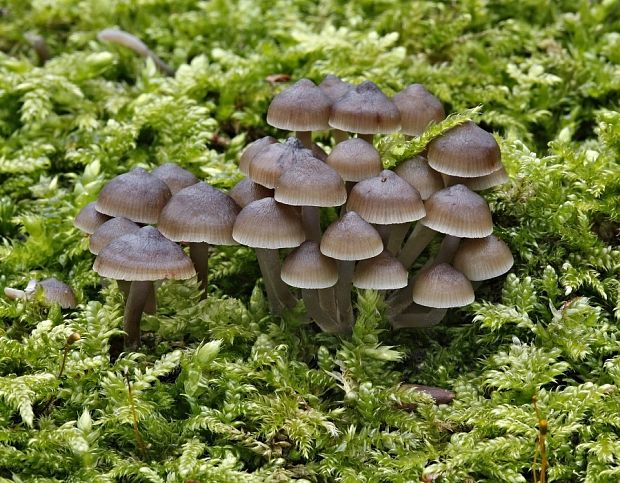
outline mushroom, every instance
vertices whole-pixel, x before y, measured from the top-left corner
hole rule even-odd
[[[136,232],[125,235],[114,240],[101,250],[96,259],[93,268],[101,276],[114,279],[132,281],[125,307],[124,320],[124,329],[127,334],[126,339],[126,347],[137,348],[140,344],[140,320],[149,293],[152,289],[153,281],[165,279],[185,279],[190,278],[196,274],[191,260],[178,245],[164,237],[155,227],[145,226]]]
[[[299,139],[295,138],[289,138],[283,143],[270,144],[260,151],[253,157],[249,167],[249,176],[256,183],[271,189],[275,188],[277,181],[281,174],[294,165],[309,157],[315,158],[311,151],[305,148]]]
[[[399,110],[401,117],[401,131],[405,134],[413,136],[420,136],[431,123],[437,123],[445,119],[445,112],[443,106],[438,98],[431,93],[421,84],[412,84],[393,96],[392,100]]]
[[[239,182],[230,190],[229,195],[241,208],[254,201],[268,197],[273,197],[273,190],[253,182],[250,178],[245,178]]]
[[[381,91],[377,85],[370,81],[364,81],[355,88],[350,90],[333,104],[329,124],[333,128],[356,133],[362,138],[372,144],[374,134],[387,134],[398,131],[400,127],[400,114],[395,104]]]
[[[131,34],[122,30],[112,28],[108,28],[101,31],[97,34],[97,39],[101,41],[110,42],[130,49],[139,55],[146,58],[151,58],[159,70],[169,76],[175,76],[175,71],[171,67],[162,60],[138,38]]]
[[[488,175],[502,168],[500,149],[493,136],[472,122],[468,121],[449,130],[429,143],[427,156],[430,167],[443,174],[470,178]]]
[[[244,175],[249,176],[249,168],[250,164],[256,155],[260,151],[271,144],[277,143],[276,139],[270,136],[266,136],[249,144],[241,155],[239,162],[239,169]]]
[[[312,131],[317,130],[329,129],[328,123],[332,102],[328,96],[311,81],[307,79],[302,79],[275,96],[269,106],[267,116],[267,123],[277,128],[295,132],[295,136],[301,141],[306,148],[312,149]]]
[[[107,215],[115,217],[125,217],[137,223],[153,224],[157,223],[161,211],[172,195],[165,182],[140,168],[135,168],[129,172],[119,175],[107,183],[102,190],[96,203],[96,210]]]
[[[209,244],[228,245],[237,244],[232,236],[233,226],[240,209],[232,198],[207,184],[202,181],[179,191],[174,195],[163,209],[158,219],[158,227],[161,233],[170,240],[178,242],[182,241],[189,242],[191,258],[197,273],[201,288],[203,299],[207,297],[208,279],[208,262]]]
[[[173,195],[182,189],[195,184],[199,182],[198,178],[192,173],[182,168],[174,163],[165,163],[153,170],[152,175],[164,181],[170,190],[171,194]]]
[[[77,215],[74,221],[74,226],[83,232],[91,236],[99,226],[109,220],[111,217],[96,210],[96,202],[91,202],[84,206]]]
[[[383,250],[378,256],[360,261],[356,264],[353,280],[353,285],[358,288],[366,289],[385,290],[392,290],[402,288],[407,286],[408,280],[407,272],[400,262],[386,250]]]
[[[500,239],[493,235],[487,237],[476,239],[466,239],[461,242],[454,256],[453,264],[456,269],[460,271],[471,281],[480,281],[485,280],[499,276],[507,272],[514,265],[514,258],[507,245]]]
[[[414,282],[412,291],[414,302],[423,306],[443,309],[448,308],[465,306],[471,304],[475,298],[473,288],[469,280],[460,272],[447,263],[439,263],[426,268],[419,273]]]
[[[328,74],[319,85],[319,87],[331,100],[333,104],[346,94],[349,90],[354,89],[353,85],[347,82],[343,81],[337,76]],[[332,128],[331,130],[337,144],[344,141],[349,138],[348,134],[340,129]]]
[[[379,152],[375,149],[373,145],[360,138],[353,138],[341,142],[335,146],[327,158],[326,163],[338,172],[343,179],[347,182],[348,191],[350,192],[354,184],[348,182],[358,182],[371,177],[377,176],[383,169]]]
[[[508,174],[503,166],[501,168],[487,175],[478,177],[469,178],[454,176],[447,176],[447,185],[462,184],[474,191],[480,191],[507,183],[509,180]]]

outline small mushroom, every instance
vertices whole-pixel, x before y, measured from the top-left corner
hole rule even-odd
[[[412,84],[407,87],[395,95],[392,100],[399,110],[401,117],[401,131],[407,135],[416,136],[420,136],[431,123],[437,123],[445,119],[445,112],[443,106],[438,98],[431,93],[421,84]]]

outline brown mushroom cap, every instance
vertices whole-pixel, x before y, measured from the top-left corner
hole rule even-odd
[[[95,261],[93,269],[102,276],[116,280],[139,281],[151,281],[165,279],[185,279],[193,277],[196,273],[191,260],[176,243],[166,238],[155,228],[151,226],[145,226],[136,232],[117,238],[101,250]]]
[[[325,231],[322,237],[320,245],[320,249],[322,253],[332,258],[339,260],[360,260],[374,257],[380,254],[383,250],[383,243],[380,235],[375,228],[358,215],[355,211],[348,211],[341,218],[330,225]]]
[[[338,100],[350,90],[354,88],[354,86],[348,82],[342,81],[339,77],[330,74],[325,77],[323,81],[319,84],[319,88],[331,99],[332,103]]]
[[[41,281],[37,283],[42,287],[44,295],[45,301],[50,304],[57,303],[63,308],[75,308],[77,305],[76,297],[71,287],[57,279],[53,277]]]
[[[383,168],[379,152],[369,143],[363,139],[359,138],[353,138],[341,142],[336,145],[328,156],[326,161],[329,166],[336,170],[345,181],[360,181],[377,175],[381,172]]]
[[[417,156],[405,161],[395,169],[395,173],[414,187],[420,194],[422,199],[426,200],[434,193],[444,188],[443,180],[440,174],[429,166],[427,160],[422,156]]]
[[[336,171],[322,161],[312,157],[306,157],[291,165],[277,180],[274,193],[275,201],[295,206],[316,206],[320,207],[339,206],[345,202],[347,195],[344,181]]]
[[[393,172],[385,169],[378,176],[361,181],[355,185],[351,191],[347,204],[347,210],[355,211],[369,223],[383,224],[404,223],[414,221],[424,217],[425,213],[424,205],[418,192],[408,183]]]
[[[313,241],[305,241],[285,258],[281,271],[281,277],[284,282],[291,286],[306,289],[321,289],[330,287],[336,284],[338,277],[338,272],[335,260],[324,255],[320,252],[318,243]]]
[[[254,201],[268,197],[273,197],[273,190],[253,182],[250,178],[245,178],[236,184],[229,193],[229,196],[242,208]]]
[[[108,244],[113,240],[121,236],[138,231],[141,228],[137,224],[126,218],[122,217],[117,217],[109,220],[101,225],[92,235],[89,242],[89,248],[91,252],[96,255]]]
[[[487,237],[478,239],[466,239],[462,240],[456,253],[453,260],[453,264],[455,268],[463,273],[469,280],[476,281],[480,281],[485,280],[499,276],[507,272],[514,265],[514,259],[508,246],[500,239],[493,235]]]
[[[199,179],[192,173],[182,168],[174,163],[165,163],[153,170],[152,174],[166,183],[173,195],[184,188],[192,185],[198,183]]]
[[[444,308],[459,307],[467,305],[473,302],[475,298],[473,288],[469,280],[460,272],[447,263],[441,263],[422,270],[415,279],[413,286],[413,301],[420,305],[436,308]]]
[[[420,136],[425,130],[429,124],[441,122],[445,117],[445,112],[443,106],[438,98],[431,93],[421,84],[412,84],[407,87],[395,95],[392,99],[400,112],[401,116],[401,129],[403,133],[414,136]]]
[[[353,89],[349,90],[346,94],[333,104],[332,111],[329,121],[330,126],[341,130],[363,134],[373,134],[380,133],[387,134],[400,130],[400,114],[394,103],[371,81],[365,81]]]
[[[274,97],[268,109],[267,118],[267,123],[277,128],[292,131],[308,131],[329,129],[328,121],[331,108],[331,99],[309,79],[302,79],[297,82]]]
[[[295,208],[278,203],[272,198],[264,198],[248,204],[238,214],[233,230],[233,239],[239,243],[250,247],[275,249],[280,248],[290,248],[299,246],[305,239],[305,235],[301,220]]]
[[[90,235],[102,224],[109,220],[111,217],[95,210],[96,202],[91,202],[84,206],[77,215],[74,221],[74,226],[83,232]]]
[[[280,175],[295,164],[309,157],[315,158],[310,150],[304,148],[303,144],[297,138],[291,137],[286,140],[286,142],[269,145],[255,155],[250,165],[249,170],[250,178],[255,182],[268,188],[274,188]]]
[[[387,290],[398,289],[407,286],[408,280],[407,272],[403,265],[392,255],[386,249],[378,256],[360,261],[356,265],[353,278],[353,285],[358,288],[366,289]]]
[[[249,176],[249,167],[256,154],[269,145],[274,144],[278,142],[276,139],[270,136],[266,136],[256,140],[248,145],[243,152],[240,158],[239,163],[239,169],[245,176]]]
[[[159,214],[172,195],[165,182],[140,168],[136,168],[129,172],[119,175],[106,184],[102,190],[96,203],[96,211],[115,217],[125,217],[135,222],[142,223],[157,223]]]
[[[494,172],[501,168],[501,155],[499,147],[493,136],[479,127],[475,123],[468,121],[447,131],[442,135],[436,138],[429,144],[427,157],[430,166],[441,173],[454,176],[469,177],[485,176]]]
[[[158,223],[158,227],[161,233],[167,238],[174,241],[201,242],[223,245],[232,245],[236,243],[232,236],[233,225],[240,208],[231,197],[203,182],[199,182],[180,191],[173,196],[161,212]]]
[[[488,175],[478,177],[468,178],[452,176],[448,176],[448,184],[462,184],[474,191],[480,191],[503,184],[509,181],[508,175],[503,165],[500,169]]]
[[[491,212],[484,198],[464,186],[459,184],[445,188],[431,195],[425,203],[426,215],[420,222],[424,225],[436,231],[457,237],[480,238],[490,235],[493,229]]]

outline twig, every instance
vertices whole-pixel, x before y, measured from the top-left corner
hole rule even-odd
[[[133,421],[133,429],[136,440],[142,454],[143,459],[147,459],[147,450],[143,439],[139,431],[138,426],[138,421],[134,403],[132,389],[131,384],[128,372],[129,371],[125,370],[125,377],[128,389],[128,397],[130,405]]]

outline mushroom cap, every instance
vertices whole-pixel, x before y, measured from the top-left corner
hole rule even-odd
[[[429,143],[427,158],[431,167],[441,173],[453,176],[470,177],[484,176],[492,173],[501,168],[501,155],[499,147],[493,136],[472,122],[468,121],[449,130]]]
[[[507,272],[514,265],[514,258],[508,246],[500,239],[493,235],[487,237],[478,239],[465,239],[461,241],[453,259],[453,264],[455,268],[463,273],[469,280],[476,281],[480,281],[485,280],[499,276]]]
[[[408,282],[408,274],[402,263],[398,260],[386,250],[383,250],[378,256],[360,261],[356,264],[353,279],[353,285],[358,288],[366,289],[387,290],[398,289],[407,286]]]
[[[142,223],[157,223],[159,214],[172,195],[165,182],[140,168],[136,168],[128,172],[117,176],[107,183],[102,190],[96,203],[96,211],[115,217],[125,217],[135,222]]]
[[[328,121],[330,115],[332,100],[309,79],[301,79],[274,97],[268,109],[267,118],[267,123],[277,128],[292,131],[308,131],[329,129]]]
[[[304,147],[299,139],[292,137],[282,143],[272,144],[259,151],[254,157],[250,165],[249,170],[250,178],[257,183],[271,189],[275,188],[277,181],[281,174],[295,164],[309,157],[314,158],[312,152]]]
[[[323,162],[313,157],[305,157],[298,162],[291,165],[278,179],[275,188],[274,195],[275,201],[295,206],[315,206],[322,207],[343,205],[346,200],[347,194],[344,181],[336,171]]]
[[[413,284],[413,301],[424,306],[436,308],[444,308],[459,307],[467,305],[473,302],[475,298],[473,288],[469,280],[460,272],[447,263],[441,263],[427,268],[420,271],[416,277]]]
[[[363,139],[359,138],[353,138],[341,142],[336,145],[328,156],[326,161],[329,166],[336,170],[345,181],[360,181],[377,175],[381,172],[383,168],[379,152],[374,146]]]
[[[305,235],[301,220],[295,208],[278,203],[272,198],[264,198],[248,204],[238,214],[233,230],[233,239],[241,244],[256,248],[266,248],[273,249],[298,247],[305,239]]]
[[[256,154],[269,145],[279,142],[271,136],[265,136],[254,141],[247,146],[241,155],[239,162],[239,169],[245,176],[249,176],[249,167]]]
[[[350,90],[354,88],[354,86],[347,82],[343,81],[338,77],[334,75],[328,74],[319,85],[319,88],[331,99],[332,103],[338,100]]]
[[[330,126],[341,130],[363,134],[374,134],[378,133],[387,134],[400,130],[400,114],[395,104],[381,91],[377,85],[370,81],[365,81],[356,87],[350,90],[333,104],[332,111],[329,121]]]
[[[491,212],[486,201],[482,197],[461,184],[448,187],[434,193],[425,203],[426,215],[420,222],[424,225],[436,231],[457,237],[476,238],[486,237],[492,233],[493,228]]]
[[[445,119],[445,112],[443,106],[438,98],[431,93],[421,84],[412,84],[401,91],[394,95],[393,100],[399,111],[401,116],[401,131],[405,134],[415,136],[420,136],[431,123],[438,123]]]
[[[77,305],[75,294],[70,286],[53,277],[37,282],[42,287],[45,300],[48,304],[57,303],[63,308],[75,308]]]
[[[230,190],[229,195],[241,208],[254,201],[268,197],[273,197],[273,190],[253,182],[250,178],[245,178],[239,182]]]
[[[340,260],[360,260],[374,257],[380,254],[383,250],[383,243],[380,235],[375,228],[358,215],[355,211],[348,211],[341,218],[330,225],[325,231],[321,239],[320,249],[323,254],[332,258]]]
[[[77,215],[74,221],[74,226],[83,232],[90,235],[102,224],[109,220],[111,217],[97,211],[95,207],[97,202],[91,202],[84,206]]]
[[[202,242],[221,245],[232,245],[237,244],[232,237],[233,226],[240,208],[231,197],[203,182],[199,182],[180,191],[173,196],[160,214],[158,225],[160,232],[167,238],[173,241]]]
[[[198,183],[199,179],[192,173],[182,168],[178,165],[174,163],[165,163],[153,170],[152,175],[164,181],[169,188],[172,195],[184,188],[192,185]]]
[[[121,236],[138,231],[141,228],[137,224],[126,218],[122,217],[117,217],[109,220],[101,225],[92,235],[89,242],[89,248],[91,252],[96,255],[108,244],[113,240]]]
[[[151,281],[165,279],[185,279],[190,278],[196,274],[192,261],[177,244],[166,238],[155,228],[151,226],[145,226],[136,232],[122,236],[114,240],[101,250],[95,261],[93,268],[101,276],[117,280],[138,281]]]
[[[306,289],[321,289],[330,287],[336,284],[338,277],[338,270],[335,260],[324,255],[320,252],[318,243],[314,241],[305,241],[298,247],[293,250],[284,260],[281,271],[281,275],[282,281],[291,286]]]
[[[383,224],[404,223],[417,220],[425,216],[425,208],[419,193],[412,186],[390,170],[384,170],[377,176],[359,182],[352,189],[347,202],[347,210],[355,211],[369,223]]]
[[[417,156],[405,161],[395,169],[395,173],[414,187],[420,194],[423,200],[427,200],[432,194],[444,188],[443,180],[441,174],[431,168],[428,164],[427,160],[422,156]]]
[[[462,184],[474,191],[480,191],[503,184],[509,181],[508,175],[503,165],[500,169],[490,174],[484,176],[469,178],[449,176],[449,184]]]

